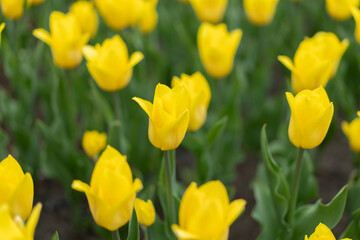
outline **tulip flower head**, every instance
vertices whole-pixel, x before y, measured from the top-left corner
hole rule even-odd
[[[143,54],[139,52],[135,52],[129,57],[127,46],[120,36],[116,34],[113,38],[105,40],[102,45],[98,44],[94,47],[88,45],[83,49],[84,55],[87,61],[87,67],[91,75],[100,88],[106,91],[117,91],[127,86],[131,79],[133,70],[133,67],[143,59]]]
[[[356,26],[355,29],[354,35],[356,39],[356,40],[360,45],[360,9],[356,8],[352,8],[351,11],[353,17],[355,21]]]
[[[278,0],[244,0],[243,5],[244,3],[244,9],[247,17],[249,21],[255,25],[261,26],[269,24],[272,20],[275,14],[276,9],[278,2]]]
[[[200,20],[204,22],[216,23],[221,22],[223,18],[228,4],[228,0],[189,0],[189,1],[193,8],[196,14],[199,19]]]
[[[147,101],[136,97],[133,98],[146,113],[149,117],[149,125],[148,134],[150,142],[156,147],[164,151],[174,149],[178,147],[184,138],[189,122],[189,94],[184,86],[177,86],[171,89],[165,85],[159,84],[156,86],[153,104]]]
[[[153,224],[155,220],[156,215],[155,213],[155,209],[151,200],[148,200],[146,203],[145,201],[138,198],[136,198],[134,204],[135,209],[139,224],[147,227]]]
[[[326,10],[329,15],[334,19],[340,21],[349,19],[351,16],[351,9],[354,8],[358,8],[360,3],[360,0],[326,0]]]
[[[82,146],[88,156],[93,158],[97,156],[101,150],[105,148],[107,140],[107,136],[106,133],[100,133],[96,131],[86,131],[83,136],[82,141]]]
[[[4,17],[12,20],[16,20],[22,17],[24,9],[24,0],[1,0],[0,3],[2,13],[4,16]]]
[[[325,225],[321,223],[316,227],[314,234],[313,232],[312,236],[311,234],[309,239],[307,235],[305,237],[305,240],[336,240],[336,239],[330,229]],[[348,238],[344,238],[346,239],[341,239],[344,240],[352,240]]]
[[[198,31],[197,41],[200,58],[204,66],[206,71],[212,76],[216,78],[221,78],[227,76],[231,71],[233,67],[234,58],[238,47],[240,43],[242,35],[242,30],[238,29],[234,30],[229,33],[227,30],[227,26],[224,24],[213,25],[209,23],[202,23]]]
[[[158,0],[143,0],[143,5],[142,14],[140,18],[139,24],[141,32],[145,34],[149,33],[152,31],[153,31],[157,24],[158,20],[158,14],[156,10],[156,5],[157,7]]]
[[[29,6],[34,6],[39,5],[45,1],[46,0],[28,0],[27,2]]]
[[[118,151],[110,146],[108,146],[101,155],[95,166],[89,185],[78,180],[74,180],[72,184],[72,188],[86,194],[90,207],[91,212],[94,219],[97,224],[111,231],[116,230],[127,223],[132,215],[134,203],[136,197],[136,193],[142,189],[142,182],[138,179],[133,180],[132,173],[125,156],[121,155]]]
[[[181,85],[185,87],[189,93],[190,99],[189,113],[190,115],[188,130],[195,131],[199,129],[204,123],[206,119],[207,115],[207,110],[210,102],[211,96],[211,92],[210,87],[207,81],[203,75],[199,71],[190,76],[185,74],[181,74],[181,78],[173,77],[172,82],[172,87]]]
[[[34,235],[36,226],[38,222],[42,206],[40,202],[33,209],[25,225],[23,219],[17,217],[16,216],[14,220],[8,205],[0,205],[0,235],[2,240],[34,240]]]
[[[301,42],[295,54],[294,63],[288,56],[279,56],[278,60],[292,72],[292,87],[295,93],[297,93],[305,89],[308,89],[312,90],[320,86],[325,87],[329,79],[336,74],[340,60],[349,45],[349,41],[345,38],[341,43],[335,34],[328,32],[319,32],[311,38],[307,38]]]
[[[228,239],[229,227],[244,210],[246,201],[242,199],[235,200],[230,203],[227,191],[224,185],[219,181],[211,181],[199,187],[193,182],[186,190],[181,200],[179,212],[179,225],[173,224],[172,229],[178,239],[183,240],[189,239],[224,240]]]
[[[344,121],[342,124],[342,129],[347,138],[348,138],[350,146],[353,151],[357,153],[360,153],[360,137],[359,139],[360,133],[360,112],[358,112],[358,118],[355,119],[350,123]]]
[[[0,205],[4,204],[9,206],[11,215],[14,217],[19,215],[25,220],[27,219],[31,211],[33,203],[34,191],[33,180],[29,172],[25,174],[16,160],[10,155],[0,162],[0,201]]]
[[[96,34],[98,29],[98,16],[95,9],[93,2],[91,2],[83,0],[80,0],[71,5],[70,10],[71,13],[74,14],[80,25],[82,32],[85,33],[89,34],[92,39]]]
[[[77,66],[81,63],[83,57],[82,53],[82,49],[89,39],[90,35],[87,33],[83,33],[80,25],[76,17],[71,13],[66,14],[57,11],[53,11],[50,16],[50,33],[43,29],[36,29],[33,31],[33,35],[42,41],[48,44],[51,48],[52,53],[54,62],[58,67],[62,68],[69,69],[73,68]]]
[[[291,93],[287,92],[286,95],[291,111],[291,115],[288,132],[290,140],[295,146],[305,149],[311,149],[321,144],[325,137],[329,128],[333,115],[334,110],[333,103],[330,103],[328,96],[324,88],[320,87],[314,90],[303,90],[294,97]]]

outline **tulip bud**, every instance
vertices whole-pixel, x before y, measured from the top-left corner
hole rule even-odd
[[[99,158],[95,166],[89,185],[78,180],[74,180],[72,184],[72,189],[85,193],[87,197],[92,215],[96,223],[110,231],[114,231],[127,223],[132,215],[134,203],[136,197],[136,193],[142,189],[142,182],[138,179],[133,180],[132,173],[125,156],[121,155],[118,151],[110,146],[107,147]]]
[[[82,146],[88,156],[94,158],[92,157],[96,157],[99,153],[106,145],[107,137],[106,133],[100,133],[96,131],[86,131],[83,136],[82,141]]]
[[[189,1],[193,8],[196,14],[199,19],[200,20],[204,22],[216,23],[221,22],[223,18],[227,7],[228,1],[229,0],[210,0],[212,1],[206,0],[189,0]]]
[[[305,240],[336,240],[333,234],[329,228],[325,225],[321,223],[316,227],[314,234],[313,232],[312,236],[311,234],[309,239],[307,235],[305,237]],[[352,240],[348,238],[344,239],[341,240]]]
[[[360,112],[358,112],[358,118],[355,119],[350,123],[344,121],[342,124],[342,129],[344,133],[348,139],[352,150],[357,153],[360,153],[360,137],[359,139],[360,133]]]
[[[206,119],[207,115],[207,110],[210,102],[211,96],[211,92],[210,87],[207,81],[203,75],[199,72],[198,72],[190,76],[185,74],[181,74],[181,78],[173,77],[172,82],[172,87],[180,86],[184,86],[187,90],[189,94],[190,98],[189,115],[190,116],[188,130],[195,131],[199,129],[204,123]]]
[[[135,209],[139,224],[147,227],[153,224],[155,220],[155,210],[153,204],[151,200],[149,200],[146,202],[138,198],[136,198],[134,204]]]
[[[200,58],[204,66],[206,71],[212,76],[216,78],[220,78],[225,77],[230,73],[233,67],[234,58],[239,44],[241,40],[242,34],[242,30],[238,29],[234,30],[229,33],[227,30],[227,26],[224,24],[213,25],[208,23],[202,23],[198,31],[197,41]]]
[[[177,86],[171,89],[165,85],[159,84],[156,86],[153,104],[145,100],[135,97],[133,98],[146,113],[149,117],[149,128],[148,133],[150,142],[156,147],[164,151],[174,149],[178,147],[184,138],[189,122],[189,96],[187,90],[182,86]]]
[[[87,61],[87,68],[99,87],[106,91],[117,91],[127,86],[132,76],[133,67],[143,59],[143,54],[139,52],[135,52],[129,57],[127,46],[120,36],[116,34],[113,38],[105,40],[102,45],[98,44],[94,47],[88,45],[83,49],[84,55]]]
[[[22,17],[22,16],[24,9],[24,0],[1,0],[0,2],[1,10],[4,16],[9,19],[16,20]]]
[[[193,182],[186,190],[181,200],[179,212],[179,225],[173,224],[172,229],[176,236],[179,240],[192,239],[210,239],[223,240],[228,239],[229,229],[230,226],[244,210],[245,208],[246,201],[242,199],[235,200],[230,203],[227,191],[224,185],[219,181],[210,181],[199,187]]]
[[[326,0],[326,10],[329,15],[334,19],[340,21],[345,20],[351,17],[351,8],[358,8],[360,3],[360,0]]]
[[[91,2],[83,0],[80,0],[71,5],[70,10],[71,13],[74,14],[80,25],[82,32],[85,33],[89,34],[92,39],[96,34],[98,29],[98,16],[95,9],[93,2]]]
[[[305,149],[311,149],[316,147],[321,144],[325,137],[329,128],[333,116],[334,108],[332,102],[331,104],[324,88],[320,87],[314,90],[303,90],[294,97],[291,93],[287,92],[286,95],[291,111],[291,115],[288,132],[290,140],[295,146]]]
[[[141,32],[145,34],[150,33],[156,27],[158,20],[158,14],[156,10],[156,5],[157,7],[158,0],[143,0],[144,2],[143,7],[142,14],[140,18],[139,24]]]
[[[244,9],[247,17],[249,21],[255,25],[261,26],[269,24],[272,20],[275,14],[276,9],[278,2],[278,0],[244,0],[243,5],[244,3]]]
[[[28,2],[27,2],[29,6],[34,6],[39,5],[45,1],[46,0],[28,0]]]

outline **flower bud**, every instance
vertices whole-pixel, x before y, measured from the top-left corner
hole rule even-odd
[[[107,136],[106,133],[100,133],[96,131],[86,131],[83,136],[82,141],[82,146],[84,150],[89,157],[96,157],[99,153],[106,145],[107,140]]]
[[[227,7],[228,1],[229,0],[210,0],[212,1],[206,0],[189,0],[189,1],[193,8],[196,14],[200,21],[206,22],[215,23],[221,22],[224,16]]]
[[[153,204],[151,200],[148,200],[146,203],[145,201],[138,198],[136,198],[134,204],[135,209],[139,224],[147,227],[153,224],[155,220],[156,215],[155,214],[155,210]]]
[[[357,153],[360,153],[360,137],[359,139],[360,133],[360,110],[358,113],[358,118],[355,119],[350,123],[344,121],[342,124],[342,129],[347,138],[348,138],[350,146],[353,151]]]
[[[96,34],[98,29],[98,16],[95,9],[93,2],[91,2],[83,0],[80,0],[71,5],[70,10],[71,13],[74,14],[80,25],[82,32],[89,35],[92,39]]]
[[[345,20],[351,17],[351,8],[358,8],[360,3],[360,1],[358,0],[326,0],[326,10],[329,15],[334,19],[340,21]]]
[[[244,9],[247,17],[249,21],[255,25],[261,26],[269,24],[272,20],[275,14],[276,9],[278,2],[278,0],[244,0],[243,5],[244,3]]]

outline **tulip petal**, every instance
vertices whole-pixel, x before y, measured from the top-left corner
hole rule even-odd
[[[350,130],[351,132],[350,128],[350,124],[348,122],[344,121],[343,121],[341,125],[343,131],[346,136],[349,137],[350,135]]]
[[[11,213],[10,215],[10,210],[8,205],[1,205],[0,208],[0,236],[11,236],[8,238],[13,239],[22,239],[22,234],[20,230],[15,223],[12,218]]]
[[[230,226],[239,216],[244,210],[245,209],[246,201],[243,199],[239,199],[231,202],[229,206],[228,215],[226,220],[227,224],[227,226]]]
[[[172,230],[178,239],[187,240],[200,240],[201,238],[195,235],[180,228],[178,225],[174,224],[171,226]]]
[[[144,55],[140,52],[134,52],[131,56],[129,61],[128,64],[128,68],[130,69],[132,68],[144,58]]]
[[[223,209],[227,209],[226,208],[229,204],[229,199],[227,191],[225,187],[221,181],[217,180],[218,181],[211,181],[206,183],[201,186],[200,186],[199,190],[205,194],[208,198],[215,198],[219,199]]]
[[[0,162],[0,169],[6,169],[7,172],[11,172],[14,178],[16,178],[13,180],[20,180],[24,175],[24,173],[21,167],[17,161],[9,154],[8,157],[7,157]]]
[[[79,180],[74,180],[72,183],[71,187],[75,190],[77,191],[86,193],[91,192],[90,187],[89,185]]]
[[[156,89],[155,87],[154,102],[156,98],[161,98],[165,95],[172,92],[170,88],[167,86],[163,84],[159,84],[161,83],[157,84]]]
[[[40,203],[38,203],[33,209],[29,218],[26,224],[25,229],[25,233],[29,240],[34,238],[35,229],[38,223],[42,207],[42,204]]]
[[[186,226],[186,220],[191,218],[192,214],[197,210],[193,208],[197,208],[196,200],[196,196],[198,196],[197,189],[197,184],[193,181],[185,191],[182,198],[179,210],[179,224],[182,226]]]
[[[51,37],[49,32],[43,29],[39,29],[41,28],[33,30],[33,34],[35,37],[49,45],[51,45],[52,42]]]
[[[357,114],[360,119],[360,111],[358,111]]]
[[[142,98],[133,97],[132,99],[138,103],[140,107],[144,110],[149,117],[152,118],[153,104],[151,102],[141,99]]]
[[[98,52],[93,46],[87,45],[82,48],[82,53],[83,51],[84,56],[88,62],[93,60],[94,59],[98,56]]]
[[[278,60],[286,67],[291,71],[293,72],[295,71],[295,67],[292,61],[289,57],[283,55],[279,55],[281,56],[278,56]]]

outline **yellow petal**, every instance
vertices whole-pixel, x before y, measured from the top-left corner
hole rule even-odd
[[[32,211],[30,216],[27,222],[26,223],[25,229],[25,233],[28,238],[26,239],[33,239],[34,237],[35,230],[36,226],[37,226],[41,211],[42,207],[42,204],[40,203],[38,203],[34,208]]]
[[[142,98],[133,97],[132,99],[137,102],[140,106],[146,113],[150,118],[152,117],[152,113],[153,105],[151,102],[141,99]]]
[[[153,204],[151,200],[148,200],[146,203],[145,201],[138,198],[136,198],[134,204],[135,209],[139,223],[140,224],[147,227],[153,224],[155,220],[155,210]]]
[[[228,226],[230,226],[238,217],[244,210],[245,209],[246,201],[242,199],[237,199],[239,200],[235,200],[230,203],[228,214],[226,221]]]
[[[171,226],[172,230],[178,239],[185,240],[201,240],[201,238],[191,233],[186,231],[186,230],[181,229],[178,225],[174,224]]]
[[[289,57],[281,55],[282,56],[278,56],[278,60],[286,67],[291,71],[293,71],[291,72],[295,71],[295,67],[292,61]]]
[[[135,52],[131,55],[128,65],[129,68],[132,68],[144,58],[144,55],[140,52]]]
[[[87,61],[92,61],[94,59],[98,56],[98,53],[96,49],[92,46],[87,45],[83,47],[82,51]]]

